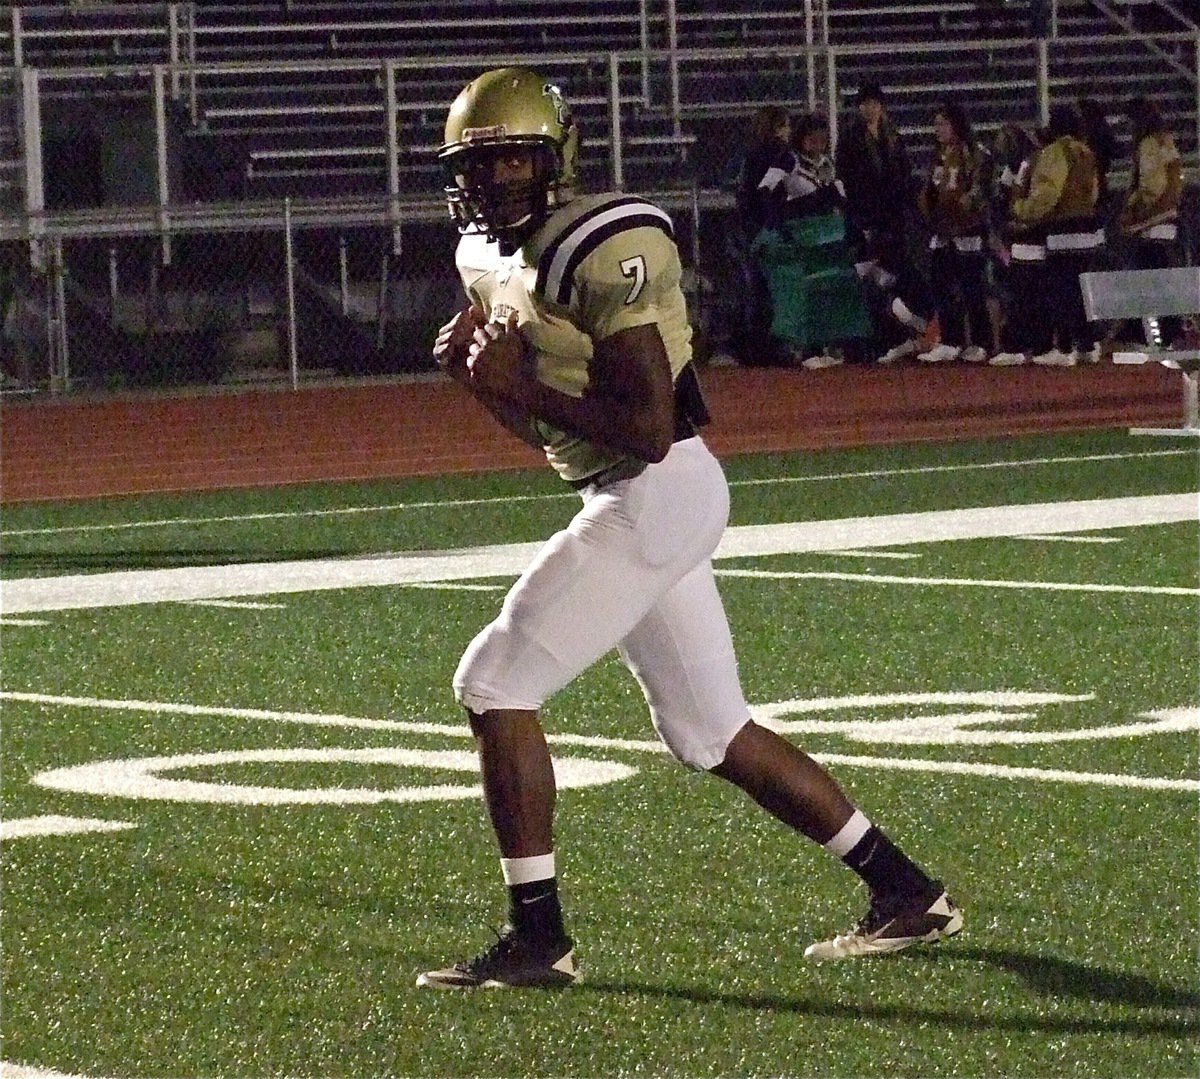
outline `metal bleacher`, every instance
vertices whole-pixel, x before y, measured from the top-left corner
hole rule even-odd
[[[436,153],[449,103],[468,79],[487,67],[527,63],[561,84],[581,123],[583,186],[647,192],[676,216],[697,326],[723,328],[717,301],[704,300],[709,267],[729,262],[730,184],[745,148],[750,116],[765,103],[828,111],[834,138],[862,81],[877,81],[920,169],[932,146],[933,111],[947,98],[962,102],[982,135],[1004,121],[1043,122],[1052,106],[1087,94],[1117,116],[1133,93],[1156,98],[1192,171],[1198,166],[1200,34],[1194,20],[1134,27],[1121,0],[1054,0],[1054,26],[1035,34],[1027,0],[802,0],[764,5],[755,0],[363,0],[347,3],[294,0],[165,3],[76,0],[0,6],[0,242],[28,256],[26,312],[51,391],[166,371],[160,341],[133,341],[137,328],[201,340],[218,323],[237,346],[199,347],[171,370],[220,379],[218,368],[287,373],[294,387],[304,369],[364,373],[397,356],[428,358],[428,341],[449,301],[432,272],[452,246]],[[1184,0],[1145,0],[1174,9]]]
[[[545,67],[567,89],[582,122],[589,183],[612,181],[613,136],[619,137],[625,187],[650,190],[696,179],[703,186],[717,182],[754,106],[766,102],[842,109],[854,86],[867,77],[885,85],[891,112],[920,159],[929,141],[933,109],[947,95],[960,99],[983,131],[1008,119],[1035,121],[1041,92],[1052,102],[1087,92],[1116,114],[1132,91],[1159,98],[1188,161],[1197,161],[1195,49],[1185,35],[1134,36],[1115,18],[1111,3],[1060,3],[1047,73],[1040,70],[1024,4],[967,0],[909,4],[886,0],[848,0],[786,5],[637,0],[578,0],[444,3],[363,0],[354,3],[278,2],[174,4],[128,3],[17,5],[0,24],[0,40],[14,64],[42,71],[45,100],[62,106],[146,95],[148,64],[171,64],[171,92],[187,122],[179,135],[235,148],[243,175],[239,194],[249,197],[382,193],[390,181],[412,197],[436,196],[438,181],[434,155],[447,103],[482,62],[521,60]],[[16,123],[0,108],[0,206],[19,169]],[[615,68],[620,132],[613,125],[610,55],[624,58]],[[827,39],[834,53],[815,55],[804,44]],[[388,144],[388,110],[394,107],[396,138]]]

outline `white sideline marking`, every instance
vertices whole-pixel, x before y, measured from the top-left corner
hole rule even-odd
[[[49,620],[32,618],[0,617],[0,626],[24,626],[28,627],[43,626],[51,624]]]
[[[50,835],[65,835],[120,831],[136,828],[136,824],[108,820],[51,815],[0,821],[0,841]]]
[[[463,591],[473,591],[490,592],[506,590],[508,585],[496,584],[476,584],[461,582],[439,581],[413,582],[402,586],[415,589],[443,589]]]
[[[881,550],[838,549],[822,553],[837,557],[851,557],[902,560],[916,559],[921,557],[918,553]]]
[[[265,512],[207,517],[186,517],[39,528],[0,530],[0,537],[64,534],[275,520],[295,520],[331,516],[343,516],[425,509],[454,508],[516,502],[544,501],[577,498],[574,492],[565,490],[539,494],[515,494],[483,498],[423,501],[296,511]],[[900,476],[1030,467],[1184,455],[1194,451],[1184,449],[1080,455],[869,470],[752,479],[730,480],[730,486],[764,486],[791,483],[807,483]]]
[[[210,716],[295,723],[305,725],[387,730],[418,734],[447,735],[457,737],[471,737],[471,732],[467,726],[420,722],[374,719],[333,714],[298,712],[161,702],[91,698],[9,691],[0,691],[0,699],[40,704],[107,709],[170,715]]]
[[[285,610],[287,605],[282,603],[219,599],[197,599],[195,600],[187,601],[187,605],[250,610]]]
[[[55,1070],[23,1065],[5,1061],[0,1061],[0,1079],[102,1079],[97,1076],[92,1077],[63,1073]]]
[[[1122,542],[1122,537],[1075,535],[1053,535],[1042,533],[1026,533],[1012,538],[1023,540],[1087,544],[1109,544]]]
[[[718,569],[715,575],[729,577],[780,579],[819,579],[864,582],[876,584],[891,584],[977,587],[1005,589],[1147,594],[1181,596],[1200,596],[1200,588],[1190,588],[1166,586],[1134,586],[1065,582],[944,578],[827,571],[785,571]]]
[[[1152,789],[1191,792],[1200,792],[1200,780],[1134,776],[1109,773],[1072,772],[1063,770],[922,759],[851,756],[836,754],[813,754],[814,758],[823,764],[838,764],[850,766],[883,768],[903,771],[937,773],[1004,779],[1019,779],[1142,789]]]
[[[523,571],[543,544],[535,542],[365,558],[208,566],[6,580],[0,599],[7,614],[229,597],[516,576]],[[1193,521],[1198,513],[1197,493],[973,508],[807,522],[729,527],[714,557],[718,559],[850,549],[903,546],[915,543],[1010,536],[1038,530],[1057,533]]]

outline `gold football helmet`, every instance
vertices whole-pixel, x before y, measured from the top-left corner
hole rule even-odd
[[[558,87],[527,68],[510,67],[488,71],[467,85],[453,102],[445,126],[444,143],[438,155],[447,168],[446,191],[450,212],[461,230],[478,229],[499,240],[518,244],[542,223],[550,211],[573,197],[579,132]],[[527,157],[532,164],[531,175],[515,179],[497,179],[496,161]]]

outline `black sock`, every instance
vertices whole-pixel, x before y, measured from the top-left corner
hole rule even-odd
[[[508,886],[510,923],[521,936],[547,942],[558,942],[566,938],[555,877]]]
[[[887,897],[905,895],[924,894],[933,890],[933,881],[873,824],[848,853],[841,860],[864,880],[873,893]]]

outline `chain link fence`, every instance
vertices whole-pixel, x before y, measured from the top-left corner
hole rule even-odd
[[[297,385],[305,381],[432,371],[431,346],[437,329],[459,302],[452,266],[454,233],[447,223],[418,225],[400,235],[388,226],[291,226],[282,225],[163,236],[46,237],[32,259],[28,242],[10,241],[0,245],[0,311],[4,312],[0,354],[5,391],[117,391],[128,388],[238,385],[259,382]]]

